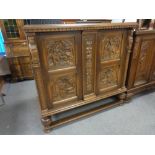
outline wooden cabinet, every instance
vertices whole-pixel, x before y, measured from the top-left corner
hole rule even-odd
[[[9,63],[10,68],[12,77],[13,80],[18,81],[16,80],[32,79],[33,75],[31,61],[30,56],[21,56],[15,57],[15,56],[13,57],[9,57],[7,58]]]
[[[121,24],[79,24],[57,25],[29,26],[25,26],[25,29],[27,36],[32,57],[32,61],[35,78],[39,96],[42,114],[42,120],[45,130],[55,127],[62,124],[110,107],[122,104],[125,97],[126,88],[125,83],[129,57],[132,43],[132,30],[138,25],[134,23],[125,23]],[[115,95],[115,101],[84,112],[76,114],[57,120],[53,120],[53,115],[61,113],[74,108],[80,107],[98,100],[107,98]],[[34,58],[33,55],[38,55],[38,59]]]
[[[27,41],[23,30],[24,22],[23,20],[7,19],[3,20],[0,20],[0,25],[2,29],[2,32],[4,37],[6,50],[6,54],[8,59],[11,72],[12,80],[16,81],[17,80],[29,79],[33,79],[32,67],[31,64],[30,57],[30,53]]]
[[[152,87],[153,86],[155,86],[155,60],[155,31],[151,30],[143,30],[139,31],[136,31],[135,35],[134,36],[134,43],[133,50],[130,61],[128,76],[127,83],[127,89],[128,87],[127,96],[128,98],[137,93]]]

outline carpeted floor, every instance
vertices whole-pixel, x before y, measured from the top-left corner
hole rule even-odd
[[[85,118],[54,129],[48,134],[57,135],[99,135],[103,134],[112,135],[116,134],[117,135],[125,134],[129,135],[134,134],[142,135],[147,134],[145,135],[151,134],[149,135],[155,134],[155,91],[149,91],[134,97],[130,103],[102,112],[96,114],[91,117]],[[40,112],[35,85],[34,81],[27,81],[11,84],[6,85],[5,89],[6,95],[5,100],[6,104],[0,107],[0,134],[16,135],[35,134],[45,134],[42,129],[42,125],[40,121]],[[104,101],[100,101],[101,104]],[[1,99],[0,102],[1,105]]]

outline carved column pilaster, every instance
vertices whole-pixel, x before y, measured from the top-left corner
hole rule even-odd
[[[125,99],[126,99],[126,93],[122,93],[118,95],[117,96],[120,101],[121,101],[120,105],[122,105],[123,104]]]
[[[127,76],[127,72],[129,65],[129,58],[132,51],[133,43],[133,37],[134,31],[132,30],[130,30],[128,36],[128,38],[127,51],[126,61],[125,68],[124,78],[123,87],[125,84]]]
[[[44,85],[41,71],[39,57],[38,51],[36,43],[35,33],[27,33],[27,37],[30,51],[31,55],[31,59],[32,65],[34,76],[35,79],[38,92],[39,100],[40,100],[40,104],[42,112],[47,110],[47,106],[46,93],[44,91]]]
[[[134,31],[132,29],[130,32],[129,30],[128,43],[128,53],[131,53],[132,52],[133,42],[133,37]]]
[[[33,67],[40,67],[40,65],[38,55],[38,51],[36,43],[35,34],[36,33],[27,33],[27,37],[30,51],[31,55],[31,59]]]
[[[129,68],[129,75],[128,79],[127,84],[128,89],[132,88],[134,84],[135,78],[134,80],[137,68],[139,53],[139,51],[141,39],[137,36],[135,36],[133,49],[131,50],[133,50],[131,58],[131,60]]]

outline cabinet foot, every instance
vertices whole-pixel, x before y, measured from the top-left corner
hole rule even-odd
[[[118,99],[121,101],[120,104],[121,105],[123,105],[126,97],[126,93],[120,93],[122,94],[117,95]]]
[[[48,134],[49,133],[50,133],[52,129],[45,129],[44,127],[44,132]]]
[[[125,103],[129,103],[131,101],[132,97],[134,94],[132,93],[128,93],[126,94]]]
[[[50,128],[52,121],[51,116],[46,116],[48,117],[43,117],[41,120],[42,123],[44,127],[44,131],[45,133],[49,133],[51,131]]]

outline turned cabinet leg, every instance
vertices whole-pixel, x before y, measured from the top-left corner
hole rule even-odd
[[[126,93],[122,93],[120,94],[117,96],[119,100],[120,99],[121,102],[120,105],[123,105],[124,102],[126,97]]]
[[[127,93],[126,95],[125,102],[128,103],[130,102],[132,97],[134,94],[132,93]]]
[[[51,116],[46,116],[48,117],[43,117],[41,120],[42,123],[44,127],[44,131],[47,133],[48,133],[52,130],[49,129],[51,125],[52,121],[52,120]]]

